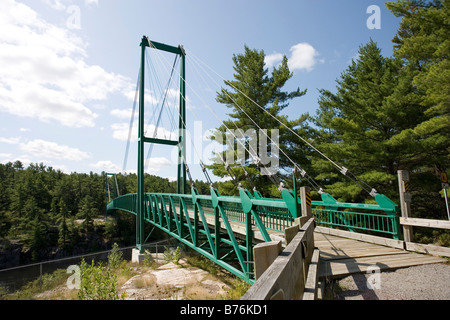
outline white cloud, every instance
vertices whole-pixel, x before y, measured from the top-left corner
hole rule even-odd
[[[8,153],[0,153],[0,159],[7,159],[12,157],[12,154]]]
[[[319,62],[323,63],[322,59],[318,60],[319,53],[317,51],[313,46],[305,42],[303,43],[299,43],[291,47],[290,51],[292,56],[289,59],[288,64],[291,71],[298,70],[302,70],[311,71],[315,65]]]
[[[43,159],[61,159],[74,161],[78,161],[90,158],[89,154],[80,150],[76,148],[72,148],[64,145],[59,145],[53,142],[36,139],[26,143],[22,143],[18,146],[22,151],[26,152],[34,156],[40,157]]]
[[[171,140],[173,139],[177,139],[178,135],[177,132],[172,132],[162,127],[158,127],[156,131],[156,136],[155,133],[156,126],[152,125],[146,126],[146,137],[153,137],[161,139],[167,139]],[[116,123],[111,125],[111,129],[113,130],[113,138],[122,141],[127,141],[129,133],[129,123]],[[131,141],[137,141],[138,135],[138,121],[134,121],[132,131],[131,137]]]
[[[149,158],[147,162],[145,163],[146,167],[146,172],[154,175],[158,173],[162,168],[167,167],[173,165],[173,163],[168,159],[164,157],[151,157],[153,158]]]
[[[96,163],[91,164],[89,165],[95,168],[103,171],[115,173],[115,172],[119,172],[120,170],[119,166],[108,160],[106,161],[99,161]]]
[[[89,5],[93,5],[94,4],[98,6],[98,0],[85,0],[85,4],[89,6]]]
[[[146,173],[153,175],[157,175],[161,169],[174,165],[175,164],[168,159],[169,158],[161,157],[152,157],[154,158],[149,158],[145,163],[144,168]],[[127,169],[124,173],[129,174],[136,174],[138,170],[134,169]],[[172,179],[176,180],[176,177]],[[123,173],[122,171],[122,170],[119,171]]]
[[[111,129],[113,130],[113,138],[122,141],[126,141],[128,140],[129,130],[129,124],[125,123],[116,123],[111,125]],[[137,141],[137,124],[135,124],[132,130],[132,135],[131,137],[132,141]],[[133,134],[134,131],[135,134]]]
[[[121,119],[128,119],[130,118],[132,113],[132,109],[130,108],[128,109],[114,109],[110,111],[110,113],[111,115]],[[135,117],[137,114],[137,110],[135,113]]]
[[[266,55],[265,58],[265,64],[267,68],[270,68],[278,65],[282,60],[284,56],[280,53],[272,53],[274,54]]]
[[[68,29],[55,26],[48,23],[29,7],[14,0],[1,0],[0,5],[0,70],[0,111],[6,112],[19,116],[33,117],[43,121],[56,121],[65,126],[76,127],[95,126],[94,120],[98,117],[87,105],[91,102],[98,104],[100,100],[104,100],[111,94],[117,92],[123,92],[129,81],[122,76],[111,73],[96,65],[88,65],[85,60],[87,54],[85,50],[86,44],[77,36]],[[46,0],[48,4],[56,8],[63,6],[63,1],[57,0],[52,1]]]
[[[288,60],[288,64],[290,71],[301,70],[311,71],[317,63],[322,63],[325,61],[323,59],[319,59],[319,54],[315,48],[308,43],[304,42],[295,45],[290,48],[291,55]],[[267,68],[276,67],[283,59],[284,55],[280,53],[273,53],[265,57],[265,63]]]
[[[65,165],[61,165],[58,164],[54,165],[49,165],[55,170],[59,170],[63,172],[63,173],[70,174],[72,171]]]
[[[21,138],[19,137],[10,138],[6,138],[0,137],[0,142],[8,144],[15,144],[19,143],[19,142]]]
[[[64,3],[70,4],[74,2],[73,0],[41,0],[52,8],[56,10],[64,10],[66,9],[66,5]],[[98,7],[98,0],[84,0],[85,5],[89,6],[92,5],[97,5]]]
[[[63,4],[61,0],[43,0],[43,2],[50,6],[52,8],[56,10],[63,10],[65,9],[65,5]]]

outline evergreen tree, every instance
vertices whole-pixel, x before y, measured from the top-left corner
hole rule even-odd
[[[47,227],[43,222],[39,216],[36,216],[30,223],[30,231],[31,231],[29,236],[28,243],[30,247],[32,255],[32,260],[37,261],[41,258],[40,254],[40,250],[45,248],[47,243],[46,235]]]
[[[318,128],[315,140],[320,150],[343,166],[349,169],[370,186],[388,195],[395,191],[396,170],[410,166],[413,161],[411,151],[396,137],[422,120],[423,108],[413,99],[404,99],[414,90],[411,84],[411,75],[407,69],[403,68],[400,59],[383,57],[375,42],[371,41],[360,48],[358,60],[353,62],[337,81],[337,93],[322,89],[315,123]],[[318,172],[317,179],[323,180],[329,192],[342,200],[359,202],[366,198],[363,189],[351,181],[346,179],[324,158],[315,157],[313,163],[314,169]],[[360,183],[368,191],[372,191],[365,184]]]
[[[387,6],[396,17],[402,17],[400,27],[394,39],[394,55],[404,61],[413,74],[412,82],[416,88],[413,94],[417,96],[424,110],[421,115],[421,121],[402,134],[398,139],[407,142],[414,142],[415,156],[417,163],[436,168],[436,171],[445,171],[448,167],[450,156],[450,62],[449,58],[450,46],[450,0],[435,0],[431,1],[417,0],[400,0],[396,2],[388,2]]]
[[[217,95],[217,101],[227,106],[231,111],[229,120],[224,121],[223,125],[219,127],[215,133],[215,137],[222,137],[222,144],[227,145],[226,135],[227,131],[241,129],[244,133],[248,130],[255,130],[260,139],[264,135],[260,129],[267,129],[267,136],[272,137],[272,129],[279,129],[279,148],[286,150],[291,150],[292,135],[278,121],[291,128],[296,128],[307,118],[303,115],[297,119],[289,121],[287,117],[280,114],[289,104],[290,100],[302,96],[307,92],[299,89],[291,92],[282,91],[285,84],[293,75],[288,66],[286,55],[279,66],[274,68],[271,75],[265,65],[265,56],[264,51],[253,50],[245,46],[244,54],[233,55],[234,69],[234,80],[225,81],[226,88],[222,88]],[[245,170],[249,174],[249,178],[257,188],[261,192],[267,196],[272,195],[280,196],[278,192],[267,175],[262,175],[256,164],[254,158],[248,154],[242,155],[233,154],[234,159],[243,160],[235,165],[229,163],[238,180],[247,188],[251,189],[251,185],[246,177]],[[253,143],[254,147],[260,145],[255,141],[250,141],[248,137],[242,136],[231,137],[234,144],[233,152],[244,145],[254,155],[260,156],[263,152],[275,152],[275,147],[269,137],[267,140],[268,145],[267,150],[257,150],[248,146]],[[211,166],[215,175],[224,177],[229,174],[224,166],[223,160],[227,159],[226,152],[215,157],[215,164]],[[236,194],[237,190],[231,181],[220,185],[219,192],[225,194]],[[284,155],[280,153],[280,168],[292,167],[292,165]],[[242,165],[246,167],[244,172]]]
[[[62,248],[66,247],[69,234],[69,230],[67,222],[68,216],[69,218],[69,213],[65,204],[62,200],[60,200],[59,207],[60,207],[59,218],[59,234],[58,243]]]
[[[93,199],[90,195],[86,195],[83,199],[80,204],[80,207],[78,215],[79,218],[83,219],[82,226],[88,232],[93,230],[94,223],[93,222],[94,217],[98,216],[98,211],[95,210]]]

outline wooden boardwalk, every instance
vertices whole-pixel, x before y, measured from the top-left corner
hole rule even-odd
[[[446,259],[434,256],[409,252],[404,250],[336,236],[332,235],[315,232],[315,247],[319,248],[320,252],[319,274],[319,278],[326,279],[342,278],[355,273],[366,273],[368,268],[372,266],[377,266],[382,271],[390,270],[407,267],[433,263],[441,263],[447,261]]]

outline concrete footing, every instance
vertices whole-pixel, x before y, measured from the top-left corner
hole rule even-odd
[[[146,255],[145,253],[140,253],[140,250],[136,248],[135,248],[133,249],[132,250],[132,263],[142,264],[141,263],[143,262]]]

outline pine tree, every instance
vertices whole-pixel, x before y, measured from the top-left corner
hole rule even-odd
[[[402,0],[395,2],[388,2],[387,6],[396,17],[402,17],[401,25],[394,39],[394,56],[404,60],[409,69],[413,72],[412,82],[416,88],[415,94],[421,99],[420,104],[425,108],[422,120],[409,130],[404,132],[402,139],[416,141],[416,154],[417,162],[435,168],[439,171],[444,171],[450,162],[450,63],[449,59],[450,45],[450,0],[435,0],[431,1],[415,0]]]
[[[414,99],[405,99],[413,89],[411,82],[411,75],[407,69],[403,68],[400,59],[383,57],[376,43],[372,41],[360,47],[358,60],[353,62],[337,81],[337,93],[322,89],[315,124],[320,129],[316,132],[319,149],[332,159],[349,169],[368,185],[384,193],[392,193],[397,170],[412,164],[414,148],[405,148],[404,141],[397,138],[403,131],[415,126],[422,119],[423,109]],[[315,157],[313,163],[314,169],[318,172],[317,179],[324,181],[329,192],[342,200],[362,202],[366,195],[360,186],[344,178],[325,158]],[[363,188],[370,191],[364,183],[359,183]]]
[[[59,235],[58,242],[61,247],[64,248],[66,247],[68,238],[69,236],[69,229],[67,224],[67,220],[69,216],[69,213],[65,204],[64,201],[60,200],[59,205],[60,210],[59,215]]]
[[[94,217],[99,213],[95,210],[94,206],[93,199],[90,195],[86,195],[83,199],[80,204],[80,207],[78,215],[82,220],[83,218],[82,227],[88,232],[93,230],[94,223]]]
[[[228,114],[231,119],[224,121],[223,125],[219,127],[215,133],[215,137],[221,137],[225,146],[227,142],[225,134],[229,130],[247,132],[255,131],[258,137],[265,136],[260,129],[267,129],[267,139],[268,145],[266,150],[258,150],[249,146],[252,142],[255,147],[259,145],[245,136],[231,136],[231,142],[234,146],[233,152],[239,148],[243,150],[245,146],[252,154],[233,154],[234,160],[243,160],[235,165],[228,163],[239,181],[247,188],[251,189],[253,183],[264,195],[279,195],[279,194],[267,175],[262,175],[255,162],[254,155],[258,156],[263,152],[270,153],[276,151],[272,141],[272,129],[279,129],[279,147],[284,150],[292,149],[292,136],[278,121],[284,123],[287,127],[296,128],[305,120],[307,116],[301,116],[297,119],[289,121],[287,117],[280,114],[289,104],[290,100],[302,96],[307,93],[298,89],[291,92],[282,91],[285,84],[293,75],[288,66],[286,55],[279,66],[274,68],[269,77],[269,71],[265,64],[265,55],[263,50],[249,49],[246,45],[244,53],[233,56],[234,68],[234,80],[225,81],[226,88],[222,88],[217,94],[217,101],[227,106],[232,112]],[[226,152],[214,158],[215,164],[211,166],[215,175],[224,177],[229,174],[224,166],[223,160],[227,160]],[[231,181],[220,186],[219,192],[226,194],[236,194],[237,190]],[[292,165],[284,155],[280,153],[280,167],[285,168]],[[245,171],[249,174],[247,178]]]

